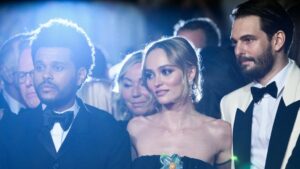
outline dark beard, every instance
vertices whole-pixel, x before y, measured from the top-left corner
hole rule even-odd
[[[263,78],[267,73],[269,73],[273,66],[274,62],[274,57],[271,51],[271,46],[269,46],[262,55],[258,56],[257,58],[249,57],[239,57],[237,61],[242,73],[246,77],[250,80],[256,80],[256,81]],[[239,63],[243,60],[247,60],[252,61],[255,63],[255,67],[249,70],[247,70]]]
[[[69,92],[65,94],[65,93],[61,91],[57,85],[51,82],[48,81],[50,80],[47,80],[40,84],[36,86],[35,85],[37,93],[37,94],[43,104],[45,104],[53,109],[59,108],[64,106],[69,103],[72,98],[76,97],[76,94],[78,86],[70,85],[72,84],[76,84],[75,78],[71,80],[73,81],[68,83],[70,83],[69,88],[68,87]],[[45,84],[49,85],[53,88],[59,93],[56,97],[52,98],[44,98],[41,93],[41,86]],[[65,95],[60,95],[63,94]]]

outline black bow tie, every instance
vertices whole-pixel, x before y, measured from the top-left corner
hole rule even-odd
[[[73,120],[74,116],[74,115],[73,111],[68,111],[61,114],[55,113],[53,111],[49,110],[46,109],[44,113],[44,125],[48,127],[51,130],[53,127],[54,123],[58,122],[64,131],[68,130]]]
[[[274,98],[278,97],[277,96],[277,90],[278,90],[275,82],[273,82],[271,83],[265,87],[261,88],[253,87],[251,87],[251,93],[253,97],[254,102],[256,103],[260,101],[264,95],[264,94],[268,93],[269,94]]]

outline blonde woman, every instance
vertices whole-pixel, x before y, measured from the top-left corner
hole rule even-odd
[[[126,56],[122,62],[122,66],[119,73],[117,74],[116,81],[116,85],[114,89],[114,93],[113,97],[116,103],[115,109],[113,112],[115,118],[120,121],[124,121],[127,125],[128,120],[136,116],[141,116],[151,114],[155,112],[155,102],[151,94],[145,87],[142,81],[142,70],[141,72],[142,58],[143,56],[142,51],[136,51]]]
[[[138,156],[133,163],[133,169],[190,169],[194,168],[205,169],[211,169],[216,167],[220,169],[229,169],[231,165],[231,146],[232,142],[230,125],[227,122],[209,117],[197,112],[194,106],[194,102],[198,101],[200,97],[199,90],[199,61],[194,49],[186,39],[179,37],[172,37],[159,40],[146,47],[143,65],[143,76],[145,80],[145,84],[160,105],[160,110],[155,114],[148,116],[141,116],[133,118],[129,123],[127,128]]]

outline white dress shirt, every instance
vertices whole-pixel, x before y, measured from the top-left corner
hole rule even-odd
[[[74,121],[73,119],[73,121],[70,126],[68,130],[64,131],[58,122],[54,123],[52,130],[50,131],[51,135],[56,151],[57,152],[58,152],[66,137],[71,128]],[[75,101],[74,105],[71,107],[61,112],[54,111],[56,112],[55,113],[61,114],[68,111],[72,111],[74,112],[74,120],[76,116],[79,110],[79,107],[76,101]]]
[[[266,158],[273,125],[276,115],[280,100],[281,100],[285,84],[286,78],[291,66],[291,60],[289,63],[275,76],[270,80],[266,86],[272,82],[275,81],[277,88],[277,98],[274,98],[268,94],[265,94],[259,102],[254,104],[253,113],[252,124],[251,147],[251,169],[264,169],[265,167]],[[254,87],[262,88],[263,86],[258,83],[254,83]]]

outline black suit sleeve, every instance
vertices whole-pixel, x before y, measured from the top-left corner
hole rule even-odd
[[[107,166],[107,169],[130,169],[131,167],[131,158],[130,141],[129,137],[128,132],[120,128],[121,132],[117,135],[116,139],[114,140],[115,144],[112,149],[110,155],[109,159],[110,159]]]
[[[8,159],[7,161],[7,150],[3,143],[0,141],[0,169],[6,169],[8,168],[7,163]]]

